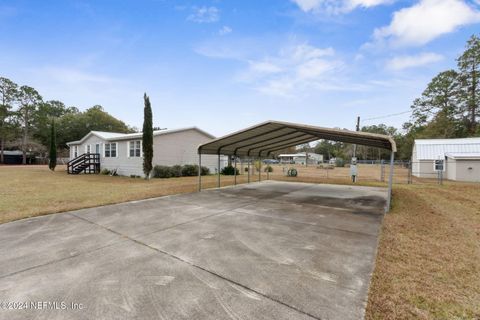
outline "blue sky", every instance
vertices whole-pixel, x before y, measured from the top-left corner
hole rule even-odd
[[[0,0],[0,74],[18,83],[36,87],[46,100],[57,99],[82,110],[99,103],[111,114],[134,126],[141,127],[143,114],[143,92],[150,94],[156,126],[175,128],[195,125],[215,135],[221,135],[268,119],[307,123],[322,126],[354,129],[357,114],[364,119],[408,111],[413,99],[421,94],[429,80],[440,71],[456,67],[455,59],[462,51],[466,41],[471,35],[480,31],[480,0],[301,0],[119,1],[44,1]],[[362,122],[366,124],[384,123],[400,127],[410,115],[404,115]]]

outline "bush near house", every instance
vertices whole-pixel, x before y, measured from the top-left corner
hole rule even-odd
[[[173,177],[173,171],[171,167],[159,165],[155,165],[153,169],[153,177],[156,178],[168,178]]]
[[[182,166],[178,165],[170,166],[155,165],[153,169],[153,178],[166,178],[177,177],[198,176],[198,165],[186,165]],[[209,168],[201,166],[201,175],[209,175]]]
[[[194,176],[198,175],[198,166],[196,165],[184,165],[181,172],[182,174],[182,176]]]
[[[269,173],[273,172],[273,167],[269,165],[268,165],[264,168],[264,172],[269,172]]]
[[[181,177],[182,175],[182,166],[180,165],[175,165],[171,167],[172,175],[174,177]]]

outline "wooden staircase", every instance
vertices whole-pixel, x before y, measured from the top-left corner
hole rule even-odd
[[[100,173],[100,153],[85,153],[73,159],[67,163],[67,170],[68,174],[78,174],[82,173],[91,174],[96,174]]]

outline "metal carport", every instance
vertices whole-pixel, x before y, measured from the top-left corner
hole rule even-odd
[[[392,137],[385,135],[322,127],[293,123],[277,121],[267,121],[213,140],[198,147],[199,161],[199,169],[201,166],[201,154],[218,155],[218,166],[220,170],[220,155],[237,156],[256,157],[260,158],[269,156],[276,151],[290,147],[322,139],[380,148],[391,150],[390,172],[388,186],[388,192],[387,211],[389,210],[391,202],[391,197],[393,173],[394,154],[396,151],[396,144]],[[199,170],[198,190],[201,191],[201,170]],[[218,187],[220,187],[220,173],[218,176]]]

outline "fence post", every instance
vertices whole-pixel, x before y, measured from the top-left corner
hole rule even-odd
[[[412,163],[410,160],[408,163],[408,171],[407,184],[412,184]]]
[[[443,171],[441,170],[439,170],[437,175],[438,184],[441,185],[443,185]]]

